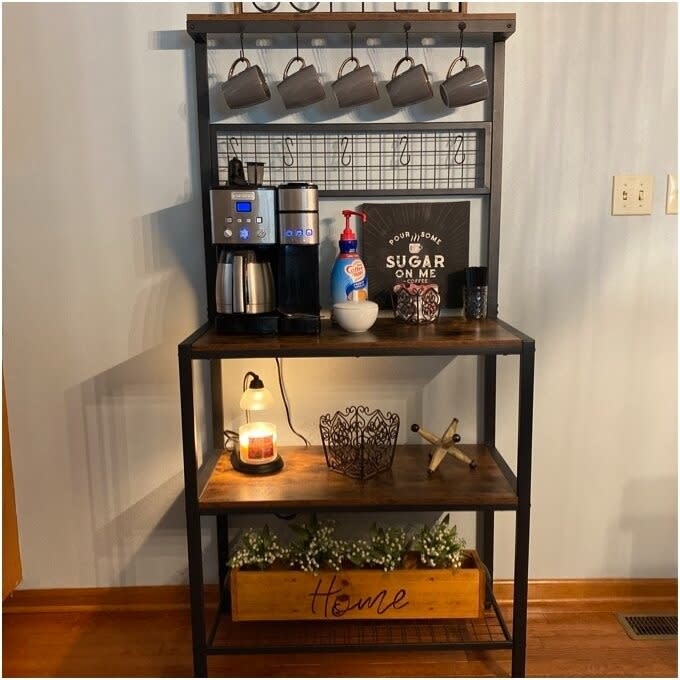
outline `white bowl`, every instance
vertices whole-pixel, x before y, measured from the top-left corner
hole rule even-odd
[[[375,302],[364,300],[366,301],[346,302],[337,303],[333,305],[333,316],[335,320],[344,330],[354,333],[358,333],[366,331],[375,323],[378,313],[379,307]]]

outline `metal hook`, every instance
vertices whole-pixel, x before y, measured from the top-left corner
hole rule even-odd
[[[356,24],[349,24],[348,26],[350,33],[350,56],[353,60],[354,56],[353,52],[354,46],[354,32],[356,28]]]
[[[239,153],[239,151],[236,147],[236,145],[239,145],[239,141],[237,138],[233,136],[229,138],[229,143],[231,147],[232,151],[236,157]]]
[[[462,135],[457,135],[454,139],[454,145],[458,145],[454,149],[454,163],[458,165],[462,165],[465,160],[465,154],[462,150],[464,139]]]
[[[404,25],[405,37],[405,56],[408,57],[409,55],[409,32],[411,28],[411,24],[409,23],[405,23]]]
[[[278,2],[274,3],[272,7],[267,9],[261,7],[256,3],[254,2],[252,3],[259,12],[265,13],[269,13],[273,12],[279,7],[280,3],[281,2]]]
[[[346,167],[352,164],[352,158],[351,153],[348,155],[347,162],[345,162],[345,155],[347,154],[347,150],[350,142],[349,138],[345,136],[341,139],[342,144],[341,153],[341,164]]]
[[[458,26],[460,33],[459,59],[460,57],[461,59],[464,55],[463,44],[463,38],[464,30],[466,29],[466,25],[465,22],[459,22]]]
[[[244,56],[244,34],[242,30],[240,33],[240,56],[243,60]]]
[[[299,34],[300,26],[296,24],[295,29],[295,34],[296,52],[296,56],[299,60]]]
[[[405,135],[400,138],[400,143],[404,145],[401,151],[399,161],[402,166],[408,166],[411,160],[410,155],[408,152],[408,137]],[[405,159],[404,156],[405,154],[407,154]]]
[[[303,13],[308,13],[313,12],[317,8],[320,3],[318,2],[309,8],[306,9],[298,7],[295,3],[291,2],[290,1],[290,5],[297,11]]]
[[[292,146],[295,143],[291,137],[285,137],[284,141],[285,149],[284,147],[283,162],[284,166],[288,167],[292,167],[295,162]],[[286,150],[290,155],[290,163],[286,162]]]

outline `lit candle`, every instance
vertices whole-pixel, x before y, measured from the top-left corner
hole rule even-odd
[[[276,443],[277,439],[276,432],[276,427],[273,423],[263,422],[254,422],[243,425],[239,429],[240,455],[240,460],[245,463],[258,465],[271,462],[277,456]]]

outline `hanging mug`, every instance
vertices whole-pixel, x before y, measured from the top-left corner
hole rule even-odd
[[[430,98],[434,95],[427,72],[422,64],[416,65],[413,58],[409,56],[403,56],[396,64],[393,70],[392,77],[386,86],[392,105],[396,107],[401,107],[413,104]],[[407,70],[397,75],[400,66],[407,61],[410,65]]]
[[[356,106],[377,100],[380,96],[374,73],[368,65],[361,66],[356,57],[350,56],[342,62],[338,74],[338,79],[331,85],[338,103],[341,108]],[[344,67],[352,61],[355,65],[354,69],[343,75]]]
[[[316,103],[324,99],[326,94],[314,65],[307,66],[303,57],[295,56],[289,61],[284,70],[282,82],[277,85],[278,90],[287,109],[299,108]],[[290,76],[287,72],[295,62],[301,63],[301,68]]]
[[[221,84],[222,93],[227,104],[232,109],[248,107],[269,100],[271,96],[269,88],[262,72],[258,65],[251,66],[249,61],[245,56],[240,56],[232,64],[226,81]],[[239,63],[246,63],[246,69],[234,75],[234,70]]]
[[[469,66],[466,56],[458,56],[450,65],[446,79],[440,86],[440,94],[445,105],[449,107],[460,107],[487,99],[489,95],[489,86],[483,70],[479,65]],[[460,60],[465,64],[464,69],[453,75],[452,74],[453,69]]]

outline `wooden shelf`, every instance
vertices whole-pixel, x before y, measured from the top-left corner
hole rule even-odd
[[[362,483],[328,469],[322,447],[280,447],[279,451],[284,461],[283,471],[270,476],[248,476],[233,470],[227,454],[221,455],[199,497],[200,514],[219,514],[223,512],[272,512],[281,510],[306,509],[356,511],[365,510],[468,510],[482,508],[513,511],[517,506],[517,496],[514,489],[514,477],[498,452],[482,445],[460,445],[461,449],[478,462],[476,471],[455,460],[444,460],[432,476],[427,473],[429,446],[397,446],[392,469]]]
[[[448,12],[340,12],[278,13],[209,14],[187,14],[187,32],[195,38],[209,33],[218,34],[232,33],[263,34],[283,33],[291,34],[295,26],[299,26],[300,33],[326,34],[331,33],[348,33],[348,24],[355,24],[355,34],[371,34],[375,35],[396,34],[403,36],[405,22],[410,22],[412,34],[438,35],[444,34],[459,35],[458,25],[461,21],[466,23],[465,37],[493,36],[496,40],[505,40],[515,32],[517,16],[513,13],[490,14],[467,14]]]
[[[319,335],[299,336],[231,336],[219,335],[210,327],[205,326],[196,334],[182,343],[195,359],[254,357],[336,357],[359,356],[414,356],[502,354],[520,354],[523,340],[530,340],[527,336],[499,320],[467,321],[460,317],[446,317],[433,324],[421,325],[410,325],[397,322],[391,318],[379,318],[368,332],[357,334],[348,333],[326,321],[322,321],[322,330]]]

